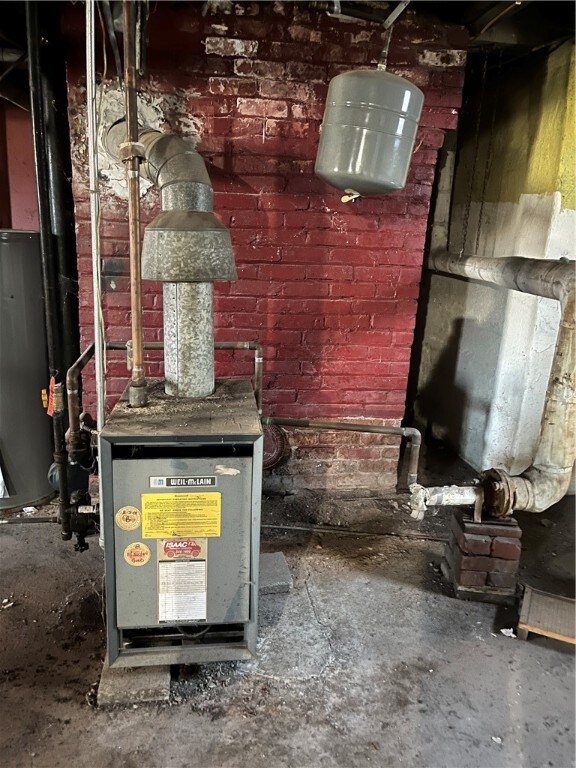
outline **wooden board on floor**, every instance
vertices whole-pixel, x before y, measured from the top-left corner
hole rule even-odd
[[[527,639],[529,633],[535,633],[576,645],[575,628],[575,610],[576,602],[572,599],[552,594],[526,586],[524,591],[517,635],[522,639]]]

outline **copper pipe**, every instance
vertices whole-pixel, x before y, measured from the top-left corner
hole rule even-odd
[[[136,30],[134,10],[134,3],[129,0],[123,1],[124,47],[124,66],[126,117],[126,143],[123,148],[122,158],[126,168],[128,196],[130,278],[131,306],[131,318],[133,362],[130,391],[130,404],[134,407],[146,405],[146,383],[144,371],[142,323],[142,301],[140,239],[140,210],[139,185],[141,156],[138,150],[137,79],[136,64]]]

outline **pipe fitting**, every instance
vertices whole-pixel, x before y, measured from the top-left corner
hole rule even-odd
[[[160,189],[167,185],[193,181],[197,184],[206,186],[212,194],[212,186],[204,161],[191,142],[175,134],[165,133],[144,128],[139,135],[139,139],[145,149],[145,160],[142,170],[144,176],[152,183]]]
[[[425,487],[417,483],[409,485],[410,497],[411,517],[421,521],[429,506],[452,506],[475,505],[477,501],[482,495],[482,488],[478,486],[455,486],[457,485],[434,487]]]
[[[145,406],[148,401],[148,397],[146,384],[140,385],[131,382],[129,387],[128,394],[129,403],[130,407],[137,408]]]
[[[532,467],[518,477],[510,477],[510,483],[514,488],[516,500],[514,509],[536,513],[541,513],[560,501],[567,493],[570,482],[572,468],[561,470],[554,474],[535,467]]]

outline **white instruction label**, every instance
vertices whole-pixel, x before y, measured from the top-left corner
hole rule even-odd
[[[197,560],[193,561],[158,562],[159,621],[164,622],[206,620],[207,608],[206,561]]]

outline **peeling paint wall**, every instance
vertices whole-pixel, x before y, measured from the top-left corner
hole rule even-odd
[[[389,53],[389,70],[418,84],[425,92],[425,105],[407,186],[402,192],[347,205],[341,202],[341,193],[318,180],[313,171],[328,82],[341,71],[377,64],[383,43],[380,25],[340,21],[296,3],[151,3],[147,75],[140,86],[142,119],[197,141],[215,187],[214,211],[230,230],[239,274],[238,283],[216,285],[216,340],[258,340],[265,346],[264,413],[296,417],[355,418],[396,426],[402,420],[429,205],[437,155],[446,130],[455,128],[460,107],[466,35],[461,28],[441,24],[427,15],[408,10],[396,24]],[[276,489],[308,488],[391,489],[396,483],[398,440],[306,433],[293,435],[292,460],[268,480]],[[81,7],[69,8],[66,33],[69,44],[69,95],[74,153],[74,184],[78,235],[82,331],[84,343],[91,339],[92,315],[86,157]],[[101,173],[104,312],[108,340],[129,338],[129,313],[126,206],[122,173],[105,162]],[[162,292],[159,284],[144,283],[144,325],[146,339],[162,338]],[[217,352],[217,374],[251,375],[250,355]],[[128,376],[121,356],[112,357],[107,373],[108,403],[112,404],[124,387]],[[122,105],[107,78],[101,107],[103,117],[113,116]],[[157,190],[143,190],[143,222],[149,221],[159,207]],[[148,376],[162,376],[161,356],[148,354]],[[88,374],[86,384],[89,405],[92,385]]]
[[[574,167],[574,143],[573,44],[566,44],[549,54],[541,54],[501,70],[495,65],[484,88],[481,75],[482,62],[477,63],[477,89],[470,93],[456,170],[450,228],[450,250],[489,257],[576,258],[576,216],[572,186],[567,183],[567,166]],[[558,328],[559,310],[557,302],[493,287],[483,286],[435,274],[431,279],[416,410],[420,421],[427,423],[435,435],[453,445],[463,458],[479,471],[495,465],[517,474],[532,464]],[[479,129],[476,109],[483,104]]]

